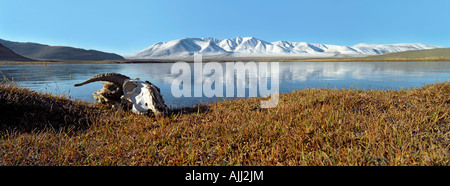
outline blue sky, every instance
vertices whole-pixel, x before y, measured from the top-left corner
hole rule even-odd
[[[188,37],[205,37],[228,38],[252,36],[270,42],[281,40],[342,45],[354,45],[358,43],[388,44],[393,43],[422,43],[450,47],[450,0],[444,0],[326,0],[273,0],[269,1],[259,0],[229,0],[225,1],[213,0],[163,0],[159,1],[153,0],[0,0],[0,39],[35,42],[53,45],[60,45],[113,52],[124,55],[134,53],[146,48],[155,43]]]

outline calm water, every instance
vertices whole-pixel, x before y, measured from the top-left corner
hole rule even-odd
[[[279,92],[284,93],[294,90],[309,88],[331,88],[388,89],[409,89],[437,82],[450,81],[450,62],[297,62],[279,62]],[[0,70],[9,80],[13,78],[20,85],[34,90],[56,94],[64,94],[74,99],[80,99],[88,101],[93,101],[92,93],[102,88],[102,83],[96,82],[80,87],[72,86],[100,73],[115,72],[134,78],[138,77],[142,80],[148,80],[160,88],[167,105],[172,107],[191,106],[201,103],[205,103],[223,99],[215,97],[209,98],[205,97],[175,98],[171,92],[172,81],[179,76],[170,74],[173,63],[147,63],[145,64],[49,64],[47,68],[44,64],[28,65],[0,65]],[[192,86],[199,82],[192,78]],[[225,63],[221,63],[225,72]]]

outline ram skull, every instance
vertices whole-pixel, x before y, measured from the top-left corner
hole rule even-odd
[[[113,105],[118,104],[132,104],[132,112],[139,114],[148,114],[150,110],[156,115],[168,115],[168,108],[165,104],[161,94],[159,88],[148,81],[142,81],[138,79],[132,79],[127,76],[121,74],[115,73],[103,73],[92,77],[84,82],[75,85],[76,87],[84,85],[92,82],[101,81],[107,81],[103,82],[104,88],[93,93],[94,99],[101,103]]]

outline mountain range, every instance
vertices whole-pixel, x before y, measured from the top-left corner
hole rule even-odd
[[[64,61],[89,60],[110,60],[125,59],[121,56],[113,53],[108,53],[95,50],[88,50],[84,49],[65,46],[51,46],[37,43],[25,42],[16,42],[4,40],[0,39],[0,44],[10,49],[16,53],[27,58],[38,60]]]
[[[352,56],[352,57],[384,54],[387,53],[426,49],[443,48],[440,46],[436,46],[417,43],[387,44],[367,44],[363,43],[352,46],[346,46],[323,44],[315,44],[303,42],[278,41],[274,42],[269,42],[252,37],[238,37],[230,39],[202,38],[186,38],[165,42],[159,42],[149,47],[134,54],[123,56],[128,59],[153,59],[176,58],[187,58],[191,57],[196,53],[211,57],[280,57],[284,56],[309,57],[335,57]]]
[[[159,42],[149,47],[134,54],[124,56],[95,50],[89,50],[65,46],[51,46],[43,44],[27,42],[15,42],[0,39],[0,60],[25,61],[41,60],[60,61],[95,60],[114,60],[133,59],[191,59],[195,53],[200,54],[207,58],[217,58],[230,59],[262,57],[303,57],[307,58],[312,57],[326,57],[330,58],[337,57],[349,57],[378,56],[382,54],[394,53],[408,51],[430,49],[444,48],[445,47],[414,43],[390,44],[367,44],[363,43],[351,46],[346,46],[323,44],[316,44],[304,42],[297,42],[283,41],[269,42],[252,37],[237,37],[230,39],[204,38],[186,38],[165,42]]]

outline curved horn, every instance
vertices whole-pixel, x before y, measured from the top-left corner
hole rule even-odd
[[[76,86],[81,86],[92,82],[99,81],[107,81],[115,83],[119,85],[123,85],[123,84],[126,79],[130,79],[129,77],[118,73],[103,73],[92,77],[84,82],[73,85]]]

